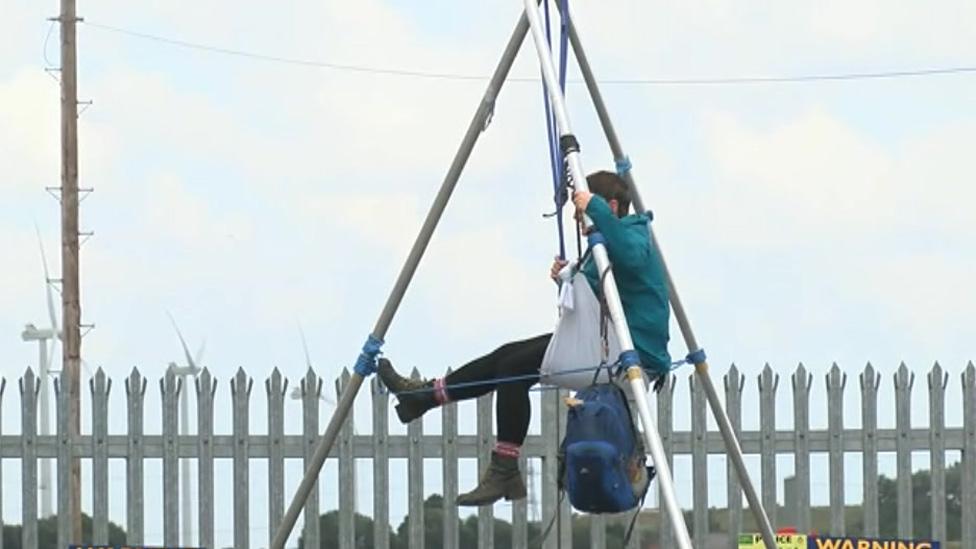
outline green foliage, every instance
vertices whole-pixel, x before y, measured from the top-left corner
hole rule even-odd
[[[931,536],[931,477],[929,471],[917,471],[912,477],[914,537],[925,538]],[[946,511],[948,540],[959,540],[961,536],[962,494],[962,464],[958,462],[946,469]],[[880,534],[884,537],[896,537],[898,524],[897,509],[897,482],[882,475],[878,478],[879,498],[879,520]],[[429,496],[424,504],[425,548],[430,549],[443,548],[443,498],[437,494]],[[336,549],[339,544],[338,511],[331,511],[320,516],[320,549]],[[355,517],[356,549],[368,549],[373,547],[374,533],[373,519],[356,513]],[[460,547],[476,547],[478,538],[478,521],[476,515],[458,521]],[[55,547],[57,539],[57,517],[49,517],[38,522],[38,547]],[[573,546],[586,547],[590,545],[590,517],[586,515],[573,515]],[[512,543],[512,525],[505,521],[495,518],[494,526],[495,547],[510,547]],[[409,533],[408,520],[406,516],[395,531],[390,530],[390,549],[407,549]],[[626,526],[620,520],[609,523],[606,531],[607,547],[622,547]],[[17,525],[5,525],[3,529],[3,549],[21,549],[21,527]],[[856,534],[863,532],[863,519],[860,507],[852,506],[845,512],[849,533]],[[816,507],[810,511],[815,531],[829,532],[829,509]],[[723,531],[727,522],[727,510],[714,508],[710,513],[710,527],[713,532]],[[125,545],[125,532],[121,527],[109,522],[109,545]],[[538,547],[541,528],[538,523],[530,523],[527,528],[530,547]],[[84,543],[91,542],[92,519],[88,516],[82,515]],[[743,514],[744,531],[754,531],[750,513],[746,510]],[[656,540],[657,531],[641,528],[641,539]],[[685,521],[691,525],[692,519],[690,512],[686,512]],[[305,549],[304,541],[299,537],[299,549]],[[646,511],[643,516],[654,515],[655,511]],[[656,520],[650,520],[641,522],[656,524]]]
[[[38,520],[38,547],[57,547],[57,515]],[[22,533],[20,525],[4,525],[3,530],[3,549],[21,549]],[[109,522],[109,545],[125,545],[126,535],[123,529],[114,523]],[[82,514],[82,531],[83,543],[92,543],[92,520],[88,515]]]
[[[915,472],[912,477],[913,529],[915,537],[923,538],[931,535],[931,476],[929,470]],[[946,469],[946,502],[947,536],[949,540],[957,540],[961,538],[962,495],[962,462],[957,462]],[[897,534],[898,528],[897,503],[897,481],[881,475],[878,482],[879,494],[879,526],[881,535],[893,537]]]
[[[339,531],[339,516],[338,511],[331,511],[320,516],[319,520],[320,536],[320,549],[332,549],[338,547]],[[355,549],[371,549],[374,545],[374,524],[371,518],[356,513],[354,518],[355,526]],[[305,549],[304,539],[300,537],[298,543],[299,549]]]

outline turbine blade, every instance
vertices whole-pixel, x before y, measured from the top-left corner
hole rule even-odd
[[[54,358],[54,354],[56,346],[57,338],[55,337],[50,340],[50,342],[47,357],[47,362],[44,366],[46,373],[50,373]]]
[[[300,334],[307,367],[312,369],[312,365],[305,335],[303,328],[300,322],[298,324]]]
[[[43,243],[39,229],[35,223],[35,230],[37,235],[39,248],[40,252],[45,280],[46,297],[48,312],[51,323],[51,329],[55,332],[55,337],[60,338],[60,334],[51,286],[52,282],[50,276]]]
[[[182,347],[189,367],[195,368],[195,363],[192,357],[185,340],[172,314],[167,311],[167,314],[178,337],[180,341]]]
[[[193,366],[197,370],[203,367],[200,366],[205,350],[206,350],[207,340],[204,338],[199,347],[195,356]]]

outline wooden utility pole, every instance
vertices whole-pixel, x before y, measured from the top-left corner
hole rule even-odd
[[[81,321],[79,270],[79,204],[77,128],[78,114],[76,50],[76,17],[75,0],[61,0],[61,148],[62,170],[61,194],[62,262],[62,306],[63,367],[66,371],[68,382],[66,389],[69,393],[70,402],[69,409],[70,419],[69,436],[73,444],[80,435],[80,373]],[[81,477],[80,460],[74,457],[71,461],[70,488],[70,514],[72,521],[71,542],[82,544],[81,510]]]

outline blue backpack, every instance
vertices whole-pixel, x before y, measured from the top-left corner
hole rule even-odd
[[[644,485],[634,484],[632,473],[644,467],[646,458],[642,444],[638,441],[626,396],[621,388],[613,384],[596,384],[577,392],[574,399],[581,401],[570,406],[568,412],[566,434],[561,446],[563,472],[561,476],[562,485],[574,508],[589,513],[617,513],[633,509],[641,504],[654,475],[654,467],[647,467]]]

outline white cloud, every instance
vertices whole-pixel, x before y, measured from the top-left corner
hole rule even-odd
[[[813,240],[841,245],[854,239],[863,244],[902,235],[913,229],[919,237],[954,238],[953,231],[971,232],[975,226],[962,207],[974,194],[967,182],[976,176],[970,164],[965,144],[976,132],[976,124],[951,125],[920,134],[896,146],[883,146],[876,137],[857,130],[838,117],[818,108],[801,114],[787,122],[770,127],[744,124],[738,116],[718,115],[706,122],[709,132],[708,144],[715,166],[717,183],[708,202],[708,215],[723,227],[716,236],[729,246],[785,248]]]
[[[974,52],[972,30],[976,25],[976,9],[971,2],[960,0],[925,7],[877,1],[861,2],[820,2],[807,4],[766,2],[744,4],[726,0],[687,3],[612,1],[577,4],[575,10],[586,45],[600,61],[611,65],[614,71],[627,71],[626,76],[731,76],[853,70],[904,68],[905,64],[966,62]],[[638,64],[622,52],[633,52],[640,55],[644,62]]]
[[[46,186],[58,186],[60,176],[60,150],[59,145],[60,129],[58,84],[39,70],[24,69],[13,73],[5,78],[0,74],[0,150],[6,160],[4,164],[4,191],[21,193],[27,190],[42,190]]]
[[[704,123],[710,130],[708,145],[717,168],[717,184],[708,203],[709,217],[724,224],[716,236],[731,245],[755,246],[767,241],[781,248],[813,235],[820,239],[838,239],[849,233],[871,233],[887,223],[895,214],[890,191],[891,161],[879,146],[826,112],[816,110],[801,115],[785,124],[771,128],[744,127],[735,117],[720,115]]]

